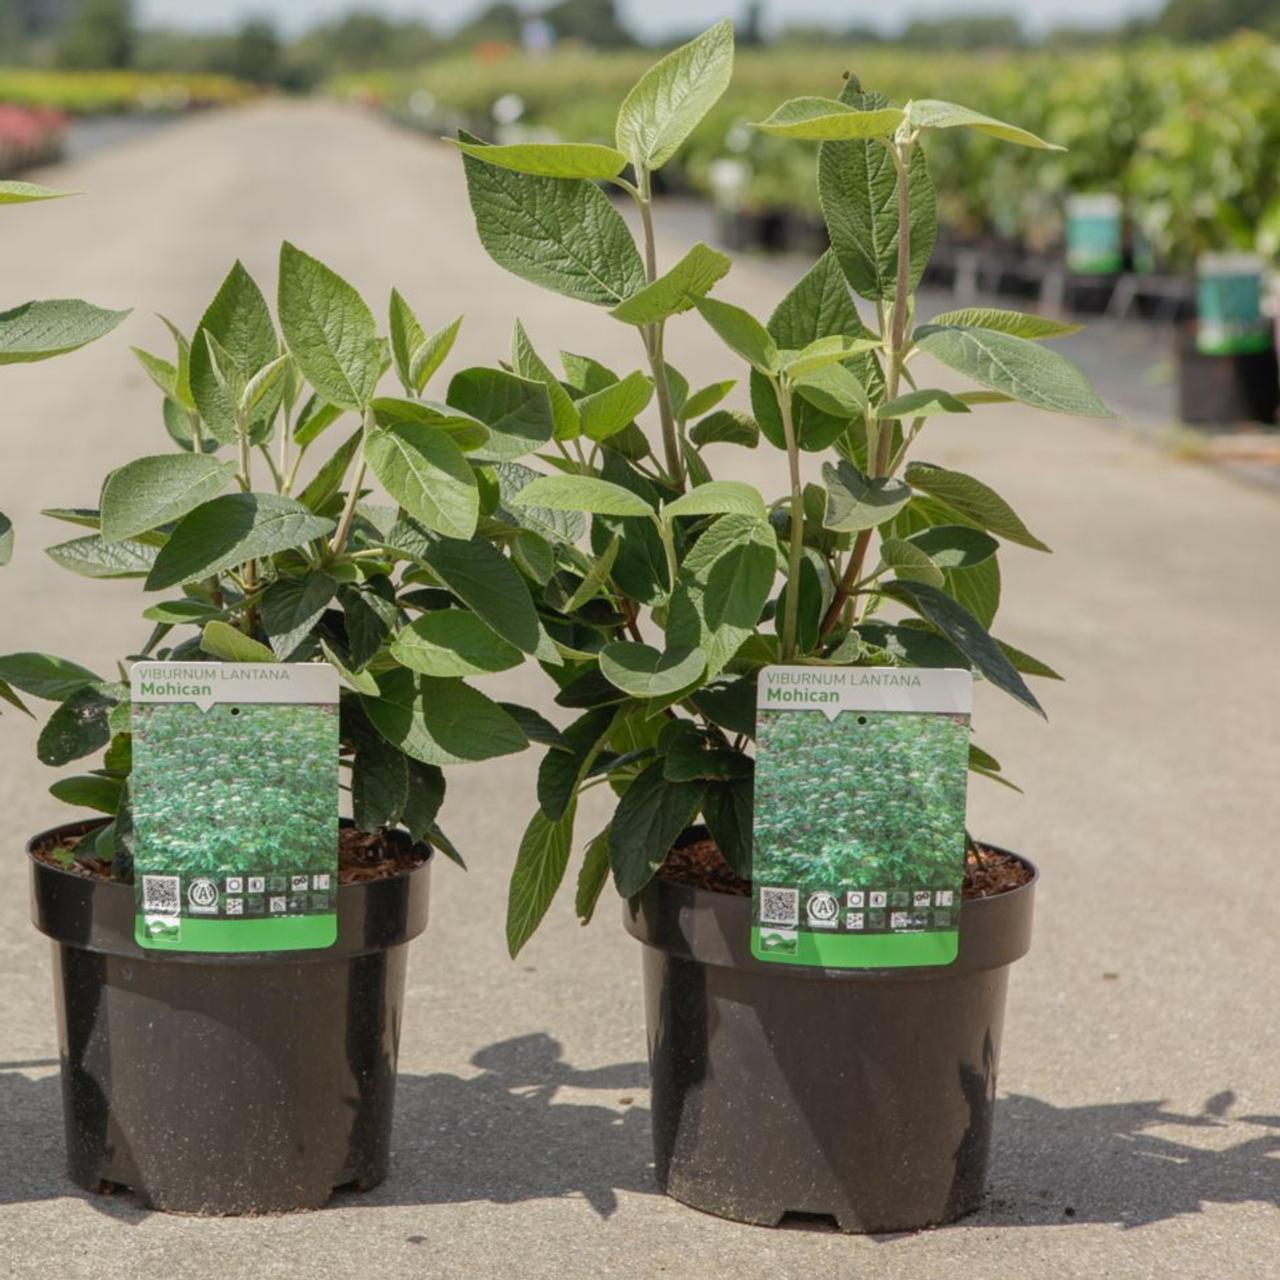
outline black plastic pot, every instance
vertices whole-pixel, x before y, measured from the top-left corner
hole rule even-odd
[[[1195,425],[1229,425],[1241,423],[1274,424],[1280,404],[1280,376],[1275,349],[1231,355],[1202,353],[1196,348],[1194,324],[1179,329],[1177,344],[1179,416],[1184,423]]]
[[[813,970],[760,962],[749,952],[750,900],[655,880],[625,907],[624,925],[643,947],[656,1175],[662,1191],[695,1208],[738,1221],[773,1226],[791,1215],[822,1215],[846,1232],[885,1232],[917,1229],[953,1220],[977,1208],[983,1197],[1008,970],[1030,945],[1035,879],[1019,889],[962,905],[959,958],[947,967],[885,970]]]
[[[321,1207],[337,1187],[371,1188],[386,1176],[408,943],[427,921],[429,862],[399,877],[339,887],[337,944],[331,949],[272,954],[209,955],[146,951],[135,943],[133,886],[65,872],[32,857],[32,921],[52,940],[69,1174],[78,1185],[95,1192],[126,1186],[151,1208],[205,1215],[284,1212]],[[31,846],[85,829],[80,823],[35,837]]]

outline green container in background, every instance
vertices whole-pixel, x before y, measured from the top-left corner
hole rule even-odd
[[[1262,310],[1264,263],[1258,256],[1246,253],[1209,253],[1201,256],[1197,263],[1197,320],[1196,347],[1201,353],[1212,355],[1236,355],[1266,351],[1272,340],[1269,323]]]
[[[1123,206],[1119,197],[1110,193],[1072,194],[1066,201],[1066,256],[1069,269],[1077,274],[1115,274],[1123,269]]]

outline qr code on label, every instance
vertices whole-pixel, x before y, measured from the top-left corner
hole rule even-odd
[[[798,889],[762,887],[760,891],[759,919],[761,924],[788,927],[797,927],[799,919],[799,906],[800,894]]]
[[[145,912],[155,914],[178,915],[181,909],[180,876],[143,875],[143,904]]]

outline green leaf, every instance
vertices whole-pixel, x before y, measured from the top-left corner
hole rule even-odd
[[[556,554],[548,540],[533,530],[520,528],[516,530],[510,544],[512,560],[524,574],[542,586],[546,586],[556,571]]]
[[[593,918],[597,903],[609,876],[609,828],[607,827],[592,839],[585,850],[583,862],[579,872],[575,897],[575,911],[581,924],[586,925]]]
[[[1047,142],[1026,130],[1000,121],[967,108],[943,101],[923,99],[910,102],[907,112],[907,123],[912,130],[966,127],[1026,147],[1063,152],[1064,147]]]
[[[791,379],[797,379],[832,366],[837,366],[851,358],[881,349],[882,341],[875,337],[867,338],[833,335],[818,338],[797,352],[783,351],[782,356],[782,369]]]
[[[783,103],[765,120],[754,125],[757,130],[772,135],[810,141],[835,141],[859,139],[890,138],[904,118],[904,111],[894,108],[860,110],[838,100],[819,97],[799,97]]]
[[[593,477],[571,475],[540,476],[522,488],[510,501],[511,505],[540,507],[551,510],[589,512],[612,516],[654,516],[654,510],[643,498],[617,484]]]
[[[333,531],[334,521],[315,516],[296,500],[270,494],[236,493],[214,498],[183,517],[156,558],[145,587],[152,591],[213,575],[255,559],[298,548]]]
[[[963,654],[976,670],[994,685],[1043,716],[1042,708],[1023,680],[995,641],[969,611],[942,592],[925,584],[896,581],[883,584],[880,589],[884,595],[910,607],[933,626]]]
[[[190,360],[190,379],[193,398],[208,431],[221,443],[235,443],[235,407],[220,382],[208,338],[212,338],[232,359],[244,381],[280,356],[280,346],[268,306],[260,290],[241,263],[236,261],[203,316],[191,347]],[[259,421],[266,420],[268,407],[274,412],[274,405],[268,405],[259,416]]]
[[[571,849],[575,807],[571,806],[558,821],[550,821],[540,810],[535,812],[521,840],[510,882],[506,926],[508,953],[515,958],[541,922],[563,879]]]
[[[585,395],[593,394],[619,381],[618,375],[599,362],[590,357],[578,355],[562,350],[560,356],[567,380],[572,387]]]
[[[745,879],[750,879],[753,847],[753,786],[751,778],[720,782],[714,782],[707,786],[702,803],[703,818],[724,859],[735,873]]]
[[[204,626],[201,639],[201,648],[205,653],[229,662],[277,662],[277,655],[270,649],[224,621],[211,621]]]
[[[410,382],[415,390],[421,393],[452,350],[464,319],[459,315],[449,324],[432,334],[413,352],[410,367]]]
[[[896,478],[869,479],[846,460],[835,465],[823,464],[823,477],[828,491],[824,527],[839,532],[857,532],[878,527],[896,516],[910,502],[911,490],[907,484]]]
[[[748,312],[737,306],[710,298],[695,299],[695,305],[703,317],[729,348],[762,373],[769,374],[777,371],[780,360],[778,347],[770,333]]]
[[[525,653],[534,654],[540,646],[540,627],[530,592],[518,570],[490,543],[479,538],[466,542],[453,539],[441,539],[429,545],[423,561],[446,587],[501,637]]]
[[[370,723],[358,700],[343,700],[341,711],[342,733],[354,750],[351,775],[352,813],[357,830],[375,832],[399,821],[409,800],[409,761],[400,750],[387,741]]]
[[[1020,674],[1061,681],[1063,677],[1056,671],[1040,660],[1002,641],[997,641],[1002,651]]]
[[[1023,522],[1001,497],[983,483],[968,475],[922,462],[912,462],[906,467],[905,480],[911,487],[942,501],[945,505],[982,528],[1007,540],[1046,553],[1050,549],[1029,531]]]
[[[0,680],[34,697],[60,703],[87,685],[101,683],[101,678],[88,669],[68,660],[51,655],[31,652],[19,652],[0,657]]]
[[[438,847],[460,865],[465,865],[434,825],[445,796],[446,786],[444,774],[439,768],[403,757],[406,761],[408,781],[407,794],[400,819],[415,845],[434,830]]]
[[[422,389],[415,385],[412,375],[412,362],[414,353],[426,342],[426,336],[415,313],[397,289],[393,288],[390,295],[389,314],[389,339],[393,362],[398,376],[407,394],[414,395]]]
[[[842,364],[830,364],[807,373],[794,383],[794,391],[818,409],[836,418],[846,420],[864,415],[870,407],[866,391],[854,374]]]
[[[242,412],[251,417],[267,402],[278,403],[283,396],[284,387],[294,372],[293,358],[287,353],[282,355],[258,371],[249,378],[242,394],[240,406]]]
[[[363,428],[358,428],[328,457],[312,479],[297,496],[300,503],[313,513],[319,513],[341,492],[343,480],[352,460],[362,445],[364,437]]]
[[[643,889],[666,858],[675,842],[692,820],[702,801],[704,787],[701,782],[669,783],[663,778],[663,764],[658,762],[648,768],[634,780],[621,799],[610,828],[609,853],[616,887],[623,898],[630,898]]]
[[[130,348],[155,386],[164,394],[175,401],[180,399],[177,388],[178,380],[178,371],[175,364],[135,346]]]
[[[602,181],[618,176],[628,164],[627,156],[611,147],[587,143],[524,143],[508,145],[493,145],[446,138],[446,142],[456,146],[467,155],[489,164],[520,173],[545,178]]]
[[[275,655],[282,661],[289,659],[307,640],[335,597],[338,584],[324,572],[311,572],[302,577],[280,579],[267,588],[263,595],[260,606],[262,625]]]
[[[177,520],[219,493],[236,475],[237,463],[221,462],[212,456],[199,454],[166,454],[140,458],[113,471],[107,476],[101,496],[101,531],[104,544],[113,544]]]
[[[56,799],[78,808],[86,808],[115,816],[118,809],[124,785],[123,780],[92,775],[82,775],[61,779],[51,785],[49,791]]]
[[[469,195],[481,243],[496,263],[519,277],[580,301],[612,307],[639,290],[645,283],[644,268],[627,225],[605,194],[593,184],[518,174],[463,155]]]
[[[578,788],[591,770],[615,723],[616,711],[612,705],[588,709],[563,732],[564,748],[547,751],[538,769],[537,793],[540,810],[550,820],[555,821],[562,817],[575,800]]]
[[[527,746],[527,738],[513,718],[497,704],[458,679],[431,679],[401,669],[379,676],[379,697],[362,697],[362,705],[371,722],[387,740],[417,761],[440,766],[485,760],[521,751]]]
[[[872,336],[862,325],[846,281],[834,255],[829,250],[778,304],[769,321],[768,331],[781,348],[798,351],[819,338],[837,335]],[[794,401],[793,410],[799,447],[811,451],[825,449],[846,432],[850,416],[833,416],[802,400]],[[767,439],[779,448],[785,448],[783,425],[776,397],[768,379],[757,371],[751,377],[751,401],[754,415]],[[867,391],[878,396],[883,383],[874,357],[869,354],[852,358],[847,365]]]
[[[941,313],[929,321],[930,326],[953,326],[965,328],[982,328],[1005,333],[1028,340],[1042,340],[1071,335],[1082,330],[1081,325],[1059,321],[1048,317],[1026,314],[1010,310],[981,307],[971,307]]]
[[[106,747],[112,736],[109,718],[111,711],[127,701],[128,689],[119,684],[95,684],[80,688],[64,700],[48,719],[37,740],[37,757],[42,763],[54,767],[61,767],[73,761],[95,753]]]
[[[731,680],[721,680],[703,687],[693,693],[690,699],[701,715],[732,733],[751,737],[755,736],[756,690],[754,679],[745,677]]]
[[[156,548],[131,539],[108,545],[97,535],[72,540],[47,548],[46,554],[62,567],[85,577],[100,579],[139,577],[146,576],[153,568],[157,555]]]
[[[929,556],[941,570],[971,568],[991,558],[999,550],[996,540],[980,530],[961,525],[935,525],[909,535],[907,540]]]
[[[636,164],[636,168],[660,169],[676,152],[728,88],[733,69],[734,40],[732,23],[727,18],[668,54],[647,70],[626,96],[619,111],[616,130],[616,146]]]
[[[371,468],[388,493],[409,515],[434,532],[465,540],[474,534],[479,514],[479,494],[475,475],[461,450],[444,431],[416,424],[403,423],[377,429],[367,435],[364,454]]]
[[[769,522],[748,516],[732,514],[719,517],[695,544],[682,563],[671,602],[667,630],[668,648],[700,649],[707,655],[707,680],[715,677],[754,631],[771,592],[777,569],[777,539]]]
[[[600,670],[613,685],[636,698],[664,698],[694,685],[705,671],[707,657],[697,649],[673,648],[664,653],[645,644],[620,641],[606,645],[600,653]]]
[[[609,387],[580,399],[576,405],[583,434],[597,442],[607,439],[627,426],[647,407],[654,393],[654,385],[651,379],[637,371]]]
[[[824,143],[819,150],[819,196],[835,257],[850,287],[870,301],[892,300],[896,290],[898,239],[897,167],[888,149],[875,140]],[[911,272],[909,278],[911,290],[918,287],[936,240],[936,196],[922,148],[913,147],[909,167]],[[882,94],[860,94],[852,80],[841,98],[850,108],[869,114],[885,109],[889,100]]]
[[[674,267],[611,310],[610,314],[616,319],[635,326],[648,326],[692,309],[696,298],[704,297],[730,271],[732,259],[698,242]]]
[[[663,519],[701,515],[712,515],[735,513],[767,520],[768,510],[760,492],[749,484],[737,481],[711,481],[695,488],[664,506],[662,510]]]
[[[756,448],[760,434],[759,424],[750,415],[738,410],[721,409],[696,423],[689,431],[690,440],[700,447],[715,443],[737,444],[749,448]]]
[[[9,180],[0,182],[0,205],[16,204],[56,199],[81,194],[77,191],[59,190],[31,182]]]
[[[883,565],[894,572],[899,580],[921,582],[940,589],[945,581],[944,574],[924,550],[912,542],[896,538],[888,537],[881,540],[880,553]]]
[[[512,365],[516,374],[531,381],[540,382],[545,386],[550,400],[555,440],[567,440],[576,438],[582,433],[579,412],[573,399],[552,371],[539,356],[521,322],[517,319],[513,339]]]
[[[296,419],[293,430],[294,442],[300,446],[310,445],[315,439],[344,415],[345,411],[341,406],[331,404],[314,393],[308,399]]]
[[[286,342],[306,380],[332,404],[355,410],[364,409],[374,396],[383,365],[374,317],[357,292],[344,280],[320,262],[285,241],[281,250],[278,306],[281,328]]]
[[[979,565],[966,569],[949,569],[944,572],[943,591],[971,613],[982,626],[990,630],[999,607],[1002,583],[997,557],[990,557]]]
[[[390,647],[391,656],[405,667],[424,675],[436,677],[466,677],[507,670],[520,665],[524,656],[518,648],[502,639],[479,617],[466,611],[450,609],[423,615],[402,631]]]
[[[736,386],[736,380],[730,379],[710,384],[687,396],[677,411],[677,417],[683,422],[710,412]]]
[[[1087,417],[1110,418],[1115,416],[1099,399],[1081,372],[1067,360],[1036,342],[986,329],[925,325],[916,331],[916,344],[939,362],[997,391],[1006,393],[1027,404],[1051,411]]]
[[[376,696],[378,691],[376,679],[369,671],[354,672],[338,656],[322,636],[320,640],[320,648],[325,658],[338,672],[343,681],[355,692]]]
[[[168,625],[200,624],[223,616],[223,611],[204,601],[182,599],[164,602],[143,610],[142,617],[147,620]]]
[[[459,449],[465,452],[473,452],[489,442],[491,434],[487,426],[462,410],[432,402],[393,397],[377,397],[371,404],[377,426],[388,427],[404,424],[425,427],[445,433]]]
[[[608,584],[613,566],[617,558],[621,542],[620,535],[614,534],[569,599],[563,607],[563,613],[572,614],[595,597]]]
[[[942,414],[969,413],[971,408],[966,403],[950,392],[938,389],[917,389],[901,395],[877,408],[877,417],[881,420],[920,418]]]
[[[0,314],[0,365],[37,362],[76,350],[104,336],[116,328],[132,312],[106,310],[79,300],[32,301]]]
[[[11,520],[0,511],[0,568],[11,563],[14,546],[14,533]]]
[[[448,404],[487,425],[491,437],[474,455],[478,460],[496,462],[513,460],[552,440],[555,422],[548,390],[542,382],[521,377],[504,370],[476,367],[459,372],[451,381],[447,393]]]

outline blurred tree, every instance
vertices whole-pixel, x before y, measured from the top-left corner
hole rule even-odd
[[[73,69],[125,68],[132,64],[136,38],[132,0],[81,0],[80,5],[63,30],[57,42],[56,58],[59,65]]]
[[[903,44],[926,48],[959,49],[1002,48],[1023,46],[1026,42],[1020,19],[1014,14],[975,14],[926,20],[921,18],[907,23],[900,38]]]
[[[615,48],[635,45],[635,39],[620,22],[617,11],[616,0],[560,0],[539,14],[552,28],[560,40],[572,39],[597,48]]]
[[[756,47],[765,43],[765,35],[763,27],[764,9],[763,0],[748,0],[738,27],[736,39],[740,47]]]
[[[501,2],[491,4],[475,18],[457,31],[455,41],[460,44],[471,45],[488,42],[519,44],[526,18],[516,4]]]
[[[226,71],[240,79],[256,84],[264,85],[279,82],[282,62],[282,47],[274,24],[269,19],[250,19],[243,24],[231,43]]]
[[[1148,24],[1141,24],[1147,31],[1177,41],[1207,41],[1220,38],[1242,29],[1253,29],[1280,36],[1280,0],[1168,0],[1162,12]]]

